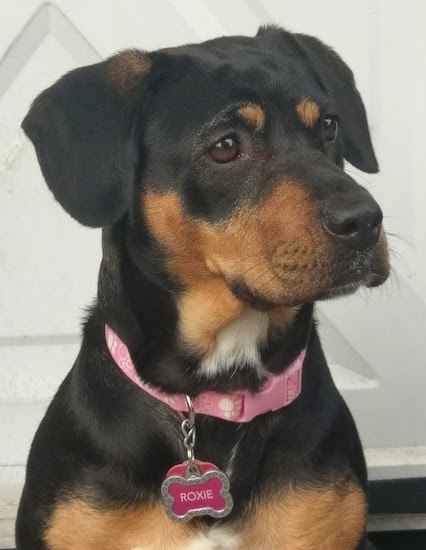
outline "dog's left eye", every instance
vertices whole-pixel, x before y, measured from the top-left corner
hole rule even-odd
[[[338,123],[337,117],[329,115],[331,116],[327,116],[323,119],[322,126],[322,135],[325,141],[331,142],[336,138],[338,131],[339,124]]]
[[[234,135],[229,135],[216,142],[213,146],[209,148],[208,152],[208,156],[215,162],[222,164],[228,163],[232,161],[241,156],[240,148],[240,144],[237,138],[237,136],[233,134]]]

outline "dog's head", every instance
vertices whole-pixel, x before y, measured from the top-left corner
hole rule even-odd
[[[365,172],[376,173],[378,168],[369,133],[365,110],[349,68],[333,51],[314,38],[266,26],[254,37],[225,37],[199,44],[154,52],[125,51],[101,63],[72,71],[37,98],[22,126],[34,143],[45,179],[59,202],[77,221],[90,226],[110,226],[125,217],[129,233],[147,235],[144,246],[158,249],[157,259],[169,279],[179,283],[181,306],[191,317],[206,297],[228,296],[230,317],[245,303],[259,309],[289,307],[350,292],[362,285],[374,286],[383,282],[389,273],[387,249],[380,208],[368,192],[343,171],[344,158]]]

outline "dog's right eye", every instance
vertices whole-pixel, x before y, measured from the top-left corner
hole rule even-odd
[[[208,149],[207,153],[210,159],[218,163],[223,164],[228,163],[232,161],[241,156],[240,145],[236,135],[232,134],[225,137],[221,139]]]

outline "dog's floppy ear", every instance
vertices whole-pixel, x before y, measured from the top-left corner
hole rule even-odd
[[[37,97],[22,124],[23,129],[34,145],[45,180],[55,197],[68,213],[84,225],[99,227],[110,225],[119,220],[128,208],[134,182],[137,159],[137,141],[134,136],[135,124],[142,101],[151,66],[148,54],[135,50],[127,50],[103,62],[71,71]]]
[[[333,50],[314,37],[301,34],[292,34],[293,37],[316,72],[316,76],[324,85],[328,93],[335,101],[339,108],[339,113],[342,119],[344,140],[344,157],[356,167],[367,173],[376,173],[379,169],[371,140],[365,108],[355,84],[354,76],[351,70]]]
[[[344,149],[344,157],[352,164],[365,172],[372,173],[378,172],[378,165],[372,145],[365,109],[359,93],[356,87],[352,71],[334,51],[319,40],[311,36],[288,32],[277,26],[269,25],[260,28],[257,34],[270,39],[280,47],[294,52],[305,63],[316,82],[327,95],[332,98],[338,107],[338,113],[342,118]]]

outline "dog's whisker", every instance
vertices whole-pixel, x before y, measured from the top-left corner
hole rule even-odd
[[[372,187],[372,182],[368,180],[367,179],[366,177],[345,166],[344,171],[360,179],[364,182],[366,188],[367,187]]]
[[[414,246],[411,240],[406,236],[396,233],[390,231],[386,231],[386,236],[389,238],[401,241],[408,245],[408,246],[412,247]]]

